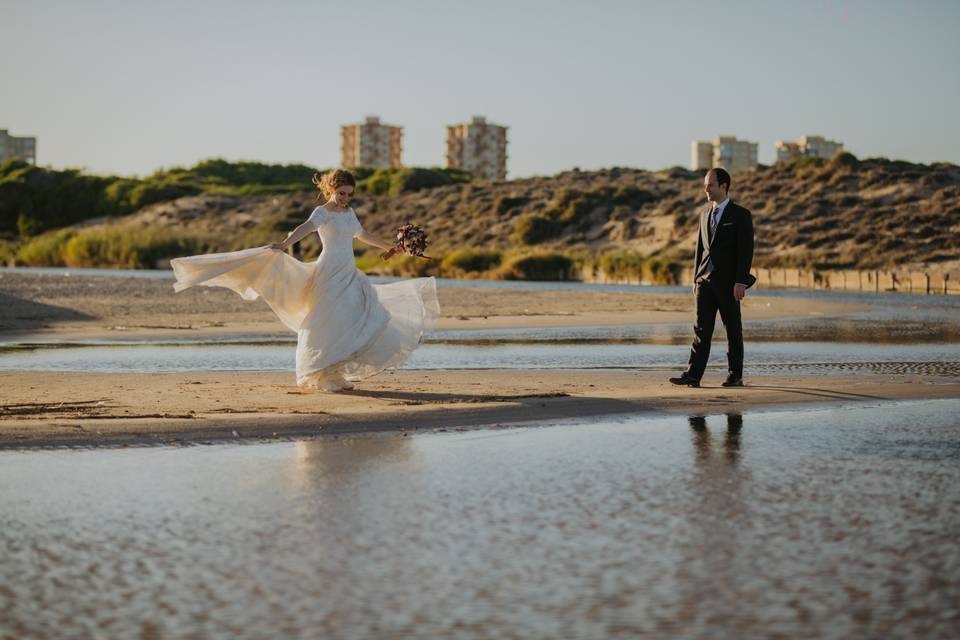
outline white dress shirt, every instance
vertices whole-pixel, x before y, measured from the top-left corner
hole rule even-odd
[[[715,219],[711,221],[714,228],[718,226],[724,210],[726,206],[730,201],[730,197],[728,197],[720,203],[712,210],[711,215]]]

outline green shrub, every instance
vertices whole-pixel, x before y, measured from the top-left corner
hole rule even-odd
[[[43,232],[45,227],[44,222],[40,219],[27,214],[22,213],[17,216],[16,223],[16,227],[17,231],[21,237],[31,237]]]
[[[11,159],[0,164],[0,179],[2,179],[13,173],[32,166],[32,165],[21,159]]]
[[[514,239],[519,242],[526,245],[535,245],[554,238],[558,236],[562,230],[562,225],[555,221],[539,214],[527,214],[517,219],[514,230]]]
[[[104,226],[81,230],[63,246],[63,262],[69,267],[106,267],[153,268],[159,260],[195,253],[202,244],[199,238],[175,236],[166,230],[154,228],[137,228],[129,226]]]
[[[64,247],[77,233],[72,227],[42,234],[31,239],[21,246],[17,252],[16,259],[18,263],[27,266],[65,266],[63,254]]]
[[[835,168],[843,167],[852,169],[858,167],[859,161],[856,156],[848,152],[840,152],[833,157],[830,161],[830,164]]]
[[[6,174],[0,180],[0,232],[16,232],[23,236],[36,235],[50,229],[60,227],[93,217],[113,215],[114,211],[103,195],[104,190],[115,179],[83,175],[79,170],[71,169],[60,171],[33,166],[5,165]]]
[[[358,178],[357,192],[372,195],[386,195],[390,190],[392,170],[388,169],[377,169],[362,180]]]
[[[578,198],[571,201],[561,210],[557,210],[554,219],[559,222],[565,225],[580,225],[586,216],[593,212],[593,211],[600,203],[594,193],[587,192]]]
[[[444,172],[433,169],[426,169],[419,167],[411,167],[395,170],[390,177],[390,195],[394,196],[411,191],[417,191],[453,184],[453,180]]]
[[[818,167],[822,166],[826,163],[822,158],[810,157],[801,157],[793,160],[790,164],[791,169],[797,172],[813,167]]]
[[[494,207],[495,212],[499,215],[504,215],[514,208],[522,206],[528,202],[530,198],[524,197],[517,197],[499,196],[496,201]]]
[[[209,184],[218,181],[222,184],[236,186],[246,186],[251,185],[287,187],[297,183],[302,189],[306,186],[317,169],[303,164],[271,164],[249,161],[230,162],[220,158],[202,160],[186,172]]]
[[[591,215],[600,210],[610,210],[617,206],[625,206],[637,208],[647,203],[657,201],[658,197],[651,192],[631,185],[625,185],[620,187],[606,186],[594,190],[583,192],[573,189],[559,189],[547,210],[535,215],[549,222],[518,220],[515,232],[516,239],[527,244],[533,244],[561,235],[565,229],[570,228],[580,231],[586,231],[592,222]]]
[[[134,206],[131,202],[131,194],[136,187],[140,184],[140,180],[136,179],[125,179],[121,178],[114,181],[105,188],[104,193],[104,198],[114,210],[116,214],[121,215],[128,213],[134,210]]]
[[[494,250],[462,249],[447,255],[441,263],[441,271],[446,272],[464,272],[471,273],[488,271],[500,266],[502,259],[501,252]]]
[[[302,183],[294,183],[290,184],[252,184],[239,186],[225,185],[204,187],[203,192],[237,196],[255,196],[297,192],[306,190],[307,187]]]
[[[503,279],[512,280],[562,281],[571,279],[573,269],[575,264],[573,259],[565,255],[556,253],[524,256],[517,259],[501,272]]]
[[[181,197],[200,194],[203,190],[200,185],[185,180],[177,181],[151,181],[139,184],[131,189],[128,196],[131,207],[135,210],[153,203],[174,200]]]
[[[618,279],[630,279],[645,283],[664,284],[678,284],[683,271],[683,264],[662,258],[650,258],[637,253],[626,251],[614,251],[600,255],[597,261],[598,265],[604,274],[611,278]]]
[[[4,240],[0,240],[0,266],[13,266],[16,261],[16,245],[12,242]]]
[[[626,185],[618,188],[612,195],[610,199],[613,204],[618,205],[624,205],[633,207],[637,207],[657,200],[656,195],[649,191],[632,185]]]
[[[642,279],[644,264],[647,261],[644,255],[626,251],[615,251],[601,254],[598,261],[600,268],[604,274],[611,278],[620,279],[636,278],[638,280]]]
[[[652,283],[672,285],[679,283],[681,275],[683,271],[683,265],[676,262],[660,258],[650,258],[644,264],[644,274],[643,281]]]

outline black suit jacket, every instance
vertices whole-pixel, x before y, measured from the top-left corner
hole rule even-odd
[[[701,211],[697,247],[695,257],[695,281],[706,273],[709,261],[713,262],[714,270],[709,276],[710,281],[723,285],[729,285],[732,290],[733,283],[741,283],[750,286],[757,280],[750,273],[752,263],[754,244],[754,228],[750,211],[731,200],[725,207],[719,224],[712,239],[709,235],[709,219],[712,205]]]

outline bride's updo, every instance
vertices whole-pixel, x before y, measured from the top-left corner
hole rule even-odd
[[[356,181],[352,173],[343,169],[336,169],[323,174],[315,173],[312,179],[313,184],[321,191],[317,196],[318,203],[323,198],[329,199],[336,190],[342,186],[351,186],[356,187]]]

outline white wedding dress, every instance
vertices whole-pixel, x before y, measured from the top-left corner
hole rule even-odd
[[[177,292],[198,285],[227,287],[250,301],[262,296],[286,327],[297,332],[296,374],[298,386],[327,389],[343,386],[343,380],[358,380],[403,363],[420,342],[424,333],[435,325],[440,313],[434,277],[415,278],[383,285],[373,285],[355,264],[351,240],[363,230],[352,208],[343,213],[332,213],[318,206],[308,219],[317,229],[324,248],[316,262],[304,263],[279,250],[256,248],[227,253],[202,255],[173,259],[171,263],[177,282],[173,285]]]

